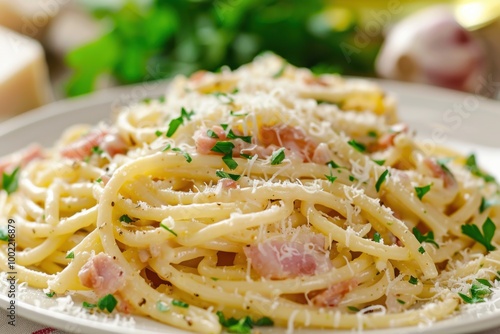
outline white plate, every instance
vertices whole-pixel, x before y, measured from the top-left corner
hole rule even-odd
[[[377,81],[385,88],[397,97],[401,119],[409,124],[425,142],[428,149],[432,149],[436,144],[450,146],[463,153],[475,152],[480,164],[500,180],[500,131],[498,127],[500,120],[500,102],[488,100],[481,97],[430,87],[386,81]],[[163,95],[166,83],[155,83],[114,89],[97,93],[86,97],[58,102],[9,120],[0,124],[0,157],[36,141],[47,146],[52,145],[66,127],[78,123],[96,123],[100,120],[109,119],[112,108],[135,100]],[[43,292],[28,288],[21,288],[16,303],[17,315],[54,327],[67,331],[83,333],[136,333],[153,334],[161,332],[168,333],[187,333],[142,317],[124,317],[107,319],[103,316],[92,319],[79,317],[80,306],[67,307],[59,298],[48,299]],[[443,321],[418,327],[364,331],[371,334],[396,333],[467,333],[500,327],[500,292],[496,292],[492,302],[470,305],[460,314]],[[7,284],[4,277],[0,277],[0,305],[4,311],[9,302],[6,293]],[[297,330],[296,333],[324,333],[328,331]],[[262,332],[285,332],[278,329],[262,330]],[[351,333],[353,331],[335,331],[336,334]],[[489,333],[497,332],[492,329]]]

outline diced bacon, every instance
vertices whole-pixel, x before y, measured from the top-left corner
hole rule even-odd
[[[64,157],[75,160],[82,160],[90,155],[91,155],[93,147],[98,147],[109,154],[111,157],[119,153],[124,153],[127,151],[127,147],[125,143],[118,134],[109,132],[109,130],[95,129],[76,141],[63,148],[60,153]]]
[[[4,172],[10,172],[18,166],[23,167],[27,165],[31,161],[40,158],[44,157],[41,146],[37,145],[38,144],[34,144],[18,152],[11,155],[5,157],[0,160],[0,175]]]
[[[251,262],[252,268],[262,277],[274,279],[284,279],[307,275],[313,275],[325,272],[330,270],[332,266],[327,253],[322,251],[325,243],[324,236],[321,235],[310,240],[313,241],[305,243],[300,240],[293,241],[271,240],[249,246],[244,248],[244,253]],[[321,248],[317,245],[321,243]],[[322,243],[320,240],[322,236]]]
[[[238,184],[237,182],[231,179],[225,178],[221,179],[218,182],[224,190],[232,189],[236,189]]]
[[[200,154],[210,154],[215,152],[210,151],[215,145],[218,141],[222,141],[227,140],[226,134],[223,128],[219,126],[214,126],[210,129],[219,137],[215,138],[210,137],[207,133],[208,129],[203,128],[195,132],[194,137],[197,152]]]
[[[378,140],[373,151],[383,150],[393,146],[395,137],[401,133],[406,133],[409,129],[407,125],[402,123],[401,123],[393,125],[390,129],[389,132],[381,136]]]
[[[334,307],[338,305],[342,300],[345,295],[358,285],[358,284],[355,278],[332,285],[325,290],[317,294],[313,297],[311,299],[312,304],[319,307]]]
[[[306,135],[302,129],[298,127],[294,127],[283,125],[270,127],[266,125],[260,129],[260,142],[264,147],[274,145],[278,147],[284,147],[298,156],[302,157],[303,161],[311,161],[317,146],[314,140]]]
[[[445,169],[440,165],[433,159],[429,158],[425,158],[424,160],[424,164],[430,169],[434,177],[443,179],[443,184],[445,188],[449,188],[458,186],[457,182],[455,178],[451,172]]]
[[[98,296],[103,296],[107,294],[111,294],[124,287],[126,282],[125,281],[124,272],[120,265],[116,263],[111,256],[104,253],[100,253],[92,257],[91,257],[87,263],[83,265],[78,274],[81,283],[86,287],[93,289]]]

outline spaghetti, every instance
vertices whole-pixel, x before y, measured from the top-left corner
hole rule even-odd
[[[112,125],[78,126],[68,129],[54,148],[45,150],[35,146],[4,159],[0,167],[4,175],[0,200],[0,225],[14,218],[18,229],[16,261],[19,281],[61,296],[80,293],[87,300],[83,307],[148,316],[166,324],[200,333],[218,333],[226,326],[231,331],[248,332],[252,326],[269,325],[288,327],[361,329],[416,325],[450,317],[461,304],[485,301],[500,270],[499,235],[495,231],[500,221],[499,187],[493,178],[476,167],[474,156],[463,158],[443,150],[432,156],[425,154],[406,125],[398,123],[393,100],[374,84],[362,80],[344,79],[334,75],[314,76],[309,70],[295,67],[276,56],[265,55],[235,71],[224,69],[219,73],[200,72],[173,80],[165,99],[146,101],[121,109]],[[7,242],[0,242],[0,270],[7,271]]]

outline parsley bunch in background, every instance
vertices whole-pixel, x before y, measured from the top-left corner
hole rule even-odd
[[[90,9],[97,20],[105,20],[109,29],[98,39],[80,47],[67,55],[67,64],[74,72],[67,86],[67,95],[74,96],[92,91],[98,78],[105,73],[111,74],[119,83],[126,84],[171,77],[177,74],[188,74],[200,69],[213,71],[224,65],[235,68],[252,60],[255,56],[264,51],[273,51],[295,65],[311,67],[318,72],[336,72],[365,75],[373,74],[373,62],[381,40],[375,39],[360,52],[344,55],[346,45],[354,45],[356,19],[351,12],[349,21],[340,28],[336,24],[336,15],[330,15],[324,0],[153,0],[145,3],[127,2],[121,7],[106,7],[105,2],[96,2],[98,7]]]

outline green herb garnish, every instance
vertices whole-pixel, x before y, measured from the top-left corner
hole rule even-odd
[[[375,242],[380,243],[381,239],[381,235],[377,232],[375,232],[373,236],[373,239],[371,239]]]
[[[417,240],[421,243],[423,243],[424,242],[433,244],[437,248],[439,248],[439,246],[435,240],[434,239],[434,235],[433,231],[430,231],[426,234],[425,235],[420,232],[417,227],[413,227],[412,231]]]
[[[356,141],[357,140],[351,139],[353,140],[348,141],[348,144],[353,147],[353,148],[359,152],[364,152],[366,149],[365,145]]]
[[[384,164],[386,160],[371,160],[374,162],[378,165],[380,166],[384,165]]]
[[[3,241],[9,241],[8,228],[8,226],[3,226],[1,227],[0,228],[0,240]]]
[[[207,131],[207,135],[211,138],[213,138],[218,139],[219,137],[213,130],[209,129]]]
[[[169,310],[169,306],[165,303],[162,301],[157,301],[156,306],[157,310],[161,312],[165,312]]]
[[[359,308],[352,306],[347,306],[348,310],[352,311],[353,312],[359,312],[360,310]]]
[[[432,184],[431,182],[431,184],[421,187],[414,187],[415,190],[418,198],[421,200],[422,200],[423,196],[430,191]]]
[[[278,78],[282,76],[283,75],[286,68],[288,64],[285,62],[284,61],[282,65],[277,72],[272,75],[273,78]]]
[[[64,258],[69,259],[74,259],[74,252],[71,252]]]
[[[375,187],[377,191],[378,193],[379,191],[381,186],[384,182],[385,181],[388,174],[389,174],[389,170],[385,170],[380,176],[377,181]]]
[[[402,305],[406,304],[406,302],[400,299],[397,299],[397,302]]]
[[[82,308],[91,309],[97,306],[96,304],[93,304],[86,301],[83,301],[82,306],[84,307]]]
[[[156,136],[159,137],[163,135],[163,132],[159,130],[156,130],[155,133]]]
[[[184,124],[185,120],[189,121],[194,114],[194,111],[187,112],[185,108],[183,106],[181,109],[181,114],[178,118],[172,119],[169,123],[168,129],[166,135],[168,137],[172,137],[175,133],[179,127],[180,125]]]
[[[227,135],[227,138],[232,139],[236,139],[238,138],[244,141],[244,142],[251,143],[251,136],[241,136],[235,135],[233,131],[231,130],[230,130]]]
[[[182,301],[174,299],[171,303],[172,303],[172,305],[183,308],[188,308],[189,306],[190,305]]]
[[[97,305],[100,310],[106,310],[110,313],[113,311],[117,304],[118,303],[115,297],[111,294],[107,294],[107,295],[98,300],[98,301]]]
[[[276,165],[281,164],[284,159],[285,159],[285,155],[284,148],[280,148],[272,153],[271,158],[271,165]]]
[[[234,103],[234,99],[232,97],[225,93],[221,92],[216,92],[212,94],[222,103],[227,104],[229,104]]]
[[[216,171],[216,175],[221,178],[227,178],[231,179],[235,181],[238,181],[240,179],[241,175],[233,174],[228,173],[221,170],[217,170],[219,171]]]
[[[481,244],[485,247],[487,251],[491,251],[496,250],[496,247],[491,244],[496,228],[496,227],[492,220],[488,217],[483,224],[482,229],[482,234],[477,225],[471,224],[465,224],[461,226],[462,233],[468,236]]]
[[[190,163],[192,160],[191,156],[186,152],[184,151],[179,148],[173,148],[172,151],[178,152],[182,154],[187,162]]]
[[[126,214],[125,214],[121,216],[120,215],[119,220],[120,222],[129,223],[131,223],[135,221]]]
[[[418,279],[416,277],[410,276],[410,278],[408,282],[411,284],[415,285],[418,284]]]
[[[482,196],[481,203],[479,208],[479,212],[482,213],[489,208],[500,204],[500,198],[486,199],[483,197]]]
[[[425,248],[424,250],[423,246],[420,246],[418,249],[419,253],[424,254],[425,252]]]
[[[469,291],[470,296],[460,293],[458,293],[462,300],[466,303],[472,304],[484,302],[485,300],[484,298],[489,296],[492,292],[490,283],[488,281],[485,285],[485,280],[481,279],[476,279],[476,282],[473,282]]]
[[[52,291],[48,293],[46,293],[46,296],[50,298],[51,298],[56,294],[54,293],[56,292]]]
[[[474,154],[472,154],[467,157],[465,164],[465,167],[474,175],[482,178],[486,182],[494,182],[496,181],[494,177],[481,171],[477,165],[476,160],[476,158]]]
[[[13,173],[9,174],[4,172],[2,174],[2,180],[1,189],[5,190],[8,194],[12,194],[14,192],[18,189],[18,184],[20,171],[20,167],[16,167],[12,172]]]
[[[98,146],[93,146],[91,150],[92,153],[95,154],[99,155],[103,153],[104,151]]]
[[[177,237],[178,236],[177,233],[162,223],[161,222],[160,226],[172,234]]]
[[[373,130],[369,131],[368,131],[367,135],[370,137],[375,138],[379,137],[378,136],[377,132]]]

